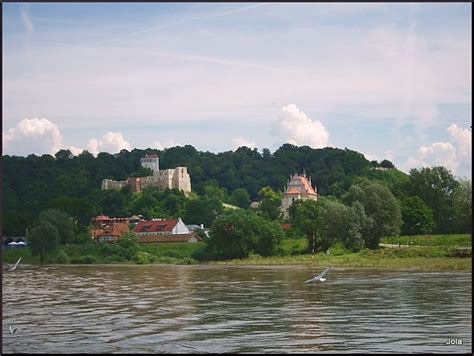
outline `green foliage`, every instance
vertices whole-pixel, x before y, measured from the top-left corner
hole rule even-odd
[[[362,212],[354,208],[345,205],[333,199],[321,198],[317,201],[312,200],[300,201],[293,203],[289,210],[290,220],[293,224],[305,234],[308,242],[307,246],[309,254],[313,252],[313,242],[314,244],[314,252],[325,251],[331,246],[338,242],[342,243],[347,249],[358,250],[364,247],[364,241],[362,237]]]
[[[152,262],[152,255],[146,252],[142,251],[138,251],[134,258],[137,264],[148,264]]]
[[[250,211],[242,210],[233,210],[219,216],[215,221],[211,228],[211,237],[207,243],[208,253],[216,258],[230,259],[235,258],[245,258],[251,253],[258,254],[262,256],[269,256],[278,252],[279,246],[284,236],[281,226],[275,222],[270,222]]]
[[[274,221],[281,219],[282,213],[280,209],[282,202],[283,197],[281,193],[274,192],[270,187],[264,187],[259,190],[258,195],[260,199],[260,203],[256,210],[257,214],[266,219]]]
[[[188,224],[202,224],[205,226],[211,226],[216,217],[220,215],[223,211],[222,202],[216,198],[202,197],[188,200],[185,205],[184,212],[183,220]]]
[[[472,233],[472,184],[470,180],[460,180],[458,186],[454,188],[453,195],[453,205],[454,219],[455,232],[462,233]]]
[[[418,196],[424,201],[426,205],[432,209],[436,226],[436,233],[445,233],[453,231],[454,227],[453,197],[453,193],[459,184],[455,179],[451,172],[443,167],[440,166],[431,168],[413,169],[410,172],[410,180],[407,186],[408,193],[412,196]]]
[[[53,225],[46,221],[41,221],[39,225],[31,230],[28,239],[29,246],[31,250],[32,256],[40,256],[40,262],[42,265],[45,261],[45,258],[57,248],[59,237],[58,229]]]
[[[220,212],[221,206],[216,203],[227,202],[246,208],[247,204],[245,189],[251,201],[263,198],[258,193],[264,187],[268,187],[277,194],[282,191],[291,173],[306,171],[321,196],[332,195],[340,199],[360,177],[376,180],[390,189],[399,200],[412,196],[419,196],[433,211],[438,231],[453,232],[470,231],[470,218],[472,214],[459,197],[471,195],[460,192],[455,199],[454,189],[457,183],[447,170],[439,168],[415,170],[409,176],[393,168],[386,170],[373,170],[374,164],[366,160],[362,154],[346,149],[329,148],[313,149],[307,146],[298,147],[290,144],[284,144],[273,153],[264,148],[260,154],[256,148],[240,147],[236,150],[219,153],[198,152],[193,146],[175,147],[164,150],[146,149],[122,150],[119,154],[100,153],[95,157],[86,151],[74,157],[69,150],[61,150],[55,155],[3,156],[3,225],[3,236],[20,236],[37,224],[36,219],[41,212],[50,209],[60,210],[72,217],[75,225],[75,236],[84,232],[92,217],[102,213],[117,218],[139,213],[145,217],[175,218],[181,216],[186,223],[203,223],[208,227]],[[128,189],[101,191],[101,183],[104,178],[122,180],[135,175],[148,175],[149,171],[140,167],[140,158],[146,154],[159,154],[161,169],[187,166],[192,180],[193,192],[191,199],[172,191],[152,191],[135,194]],[[278,220],[280,199],[265,198],[259,214],[268,219]],[[188,200],[205,200],[194,207]],[[391,167],[391,162],[385,162],[386,167]],[[191,220],[184,218],[186,213]]]
[[[95,256],[91,255],[85,255],[77,258],[71,259],[71,263],[76,264],[94,264],[98,262],[97,258]]]
[[[39,214],[39,222],[48,222],[57,228],[59,236],[59,243],[62,244],[72,243],[75,239],[74,230],[74,225],[72,220],[70,216],[64,212],[54,209],[49,209],[44,211]]]
[[[426,235],[404,236],[398,236],[386,237],[381,240],[381,242],[391,244],[397,244],[413,246],[440,246],[463,247],[468,247],[472,246],[472,239],[470,235],[466,234],[451,234],[449,235]]]
[[[389,168],[387,169],[395,168],[395,167],[391,161],[385,159],[381,161],[380,166],[384,168]]]
[[[230,198],[230,203],[245,209],[249,207],[250,203],[251,203],[249,194],[245,188],[238,188],[233,191]]]
[[[408,197],[401,200],[401,210],[403,223],[402,226],[401,233],[405,235],[412,235],[425,234],[433,232],[435,227],[434,219],[432,210],[417,196],[412,197]]]
[[[57,253],[53,260],[55,264],[56,263],[61,264],[65,264],[69,263],[70,259],[69,255],[63,250],[61,248]]]
[[[357,202],[363,207],[363,211],[366,217],[362,225],[362,237],[364,238],[366,247],[373,249],[378,248],[378,244],[382,236],[398,235],[400,231],[400,227],[402,222],[400,207],[398,202],[389,189],[375,182],[370,181],[367,179],[363,179],[357,184],[352,185],[348,192],[343,196],[343,200],[347,205],[352,206]],[[361,206],[357,210],[362,213]]]

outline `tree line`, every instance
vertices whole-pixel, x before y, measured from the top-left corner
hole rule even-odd
[[[100,214],[118,217],[140,214],[147,218],[172,218],[180,216],[187,223],[203,224],[209,228],[224,211],[222,203],[229,203],[248,210],[251,201],[260,201],[259,209],[250,211],[267,221],[282,223],[279,207],[283,189],[291,174],[305,171],[323,198],[317,208],[296,205],[289,217],[295,223],[303,216],[317,216],[320,220],[327,216],[339,216],[341,223],[333,223],[340,231],[342,240],[353,241],[355,245],[374,245],[368,239],[381,234],[371,230],[370,225],[386,233],[418,234],[433,233],[471,233],[471,181],[458,180],[444,167],[412,169],[408,175],[396,169],[391,162],[384,160],[380,164],[375,161],[370,162],[360,153],[348,149],[326,148],[321,149],[285,144],[273,153],[264,148],[261,153],[256,149],[241,147],[236,150],[221,153],[201,152],[189,145],[162,150],[146,149],[123,150],[117,154],[100,153],[95,157],[87,151],[75,156],[68,150],[61,150],[54,155],[3,156],[3,236],[23,236],[26,230],[39,226],[41,213],[51,209],[62,211],[72,218],[74,231],[69,243],[85,240],[91,218]],[[143,176],[151,173],[139,165],[144,154],[159,154],[161,169],[186,166],[191,177],[193,193],[187,197],[181,192],[173,190],[161,191],[153,188],[145,189],[142,193],[134,194],[127,188],[120,190],[101,190],[102,179],[123,180],[130,176]],[[368,211],[376,212],[393,198],[394,208],[383,217],[375,218]],[[400,219],[398,230],[384,229],[383,222],[392,219]],[[320,229],[312,230],[302,224],[301,231],[311,231],[323,242],[325,233]],[[351,235],[343,237],[344,231],[351,231]],[[365,198],[367,206],[361,204]],[[380,171],[377,167],[387,168]]]

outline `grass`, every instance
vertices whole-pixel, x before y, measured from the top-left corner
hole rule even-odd
[[[442,257],[402,257],[386,256],[385,249],[375,252],[371,252],[364,251],[356,253],[349,253],[341,255],[327,255],[324,253],[315,254],[314,259],[314,265],[319,268],[330,266],[335,267],[376,268],[405,269],[430,270],[472,270],[472,262],[470,258]],[[313,256],[309,254],[304,255],[271,257],[251,256],[248,259],[211,262],[211,264],[242,265],[305,265],[312,266],[313,262]]]
[[[450,235],[426,235],[404,236],[399,236],[382,238],[380,242],[390,244],[398,244],[399,242],[403,245],[426,246],[440,246],[463,247],[472,247],[472,240],[471,235],[467,234],[452,234]]]

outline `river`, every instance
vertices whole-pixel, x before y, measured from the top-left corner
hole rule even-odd
[[[333,268],[326,282],[307,286],[302,282],[311,277],[311,270],[303,266],[240,267],[225,265],[174,266],[170,265],[75,265],[42,267],[21,265],[15,272],[3,272],[3,330],[2,353],[248,353],[359,352],[369,353],[390,352],[408,353],[472,352],[472,272],[434,272]],[[18,328],[16,333],[9,333],[9,326]]]

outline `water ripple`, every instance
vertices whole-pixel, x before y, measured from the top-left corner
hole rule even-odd
[[[448,273],[414,272],[409,274],[393,271],[361,270],[334,270],[325,284],[307,286],[303,284],[310,273],[303,267],[161,266],[109,266],[56,266],[45,268],[25,267],[3,277],[3,352],[28,353],[207,353],[353,352],[470,352],[472,347],[471,335],[472,315],[471,273]],[[447,337],[463,339],[463,345],[446,345]],[[9,324],[18,327],[18,335],[8,334]]]

